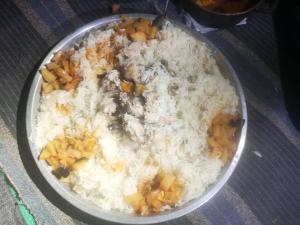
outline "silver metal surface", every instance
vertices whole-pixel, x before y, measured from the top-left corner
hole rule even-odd
[[[167,11],[169,3],[169,0],[166,0],[165,6],[164,9],[163,14],[161,15],[156,16],[152,22],[152,25],[157,26],[155,27],[161,28],[165,25],[167,21],[166,17],[167,15]]]
[[[130,215],[114,211],[110,212],[106,212],[92,203],[83,199],[71,191],[65,186],[61,184],[58,180],[51,172],[49,168],[44,161],[39,161],[38,156],[40,151],[33,142],[35,136],[36,118],[40,101],[40,93],[42,81],[41,75],[37,72],[32,83],[28,99],[26,111],[26,128],[28,140],[32,154],[39,169],[46,180],[55,190],[60,195],[67,201],[79,209],[95,217],[100,219],[118,223],[133,224],[145,224],[162,222],[180,217],[194,210],[202,205],[214,196],[225,184],[233,172],[241,156],[245,143],[247,127],[247,112],[244,94],[240,83],[233,69],[222,53],[205,38],[199,34],[188,30],[182,24],[174,23],[186,32],[207,43],[208,48],[210,48],[217,63],[224,77],[228,78],[234,86],[240,99],[239,109],[242,118],[245,122],[241,130],[239,142],[234,156],[231,162],[224,166],[220,175],[215,183],[209,186],[203,195],[181,206],[165,212],[156,215],[144,216]],[[74,42],[79,40],[93,29],[101,28],[109,23],[121,20],[119,15],[108,17],[96,20],[78,29],[63,39],[50,51],[41,64],[39,69],[49,62],[55,52],[66,49],[72,46]],[[142,14],[127,14],[127,16],[136,18],[141,17],[153,20],[156,15]]]

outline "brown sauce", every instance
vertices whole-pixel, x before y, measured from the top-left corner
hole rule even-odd
[[[202,8],[212,11],[223,13],[235,13],[242,12],[250,8],[252,4],[251,5],[251,1],[247,0],[193,0],[194,3]]]

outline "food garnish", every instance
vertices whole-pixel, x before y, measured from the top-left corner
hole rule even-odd
[[[46,146],[42,150],[39,156],[39,160],[45,160],[52,168],[52,172],[59,178],[63,177],[67,177],[71,171],[75,170],[79,170],[94,153],[94,150],[97,142],[95,137],[92,133],[84,132],[79,136],[69,137],[71,136],[64,135],[57,137],[53,140],[48,142]]]
[[[208,131],[208,142],[210,149],[210,156],[213,158],[220,158],[224,162],[226,162],[232,158],[234,151],[236,147],[236,140],[237,132],[240,126],[241,122],[239,115],[233,115],[226,113],[218,113],[213,119],[210,127]]]
[[[44,80],[42,85],[42,89],[43,93],[47,94],[55,90],[65,90],[69,91],[75,89],[83,78],[77,74],[78,66],[79,68],[79,63],[76,63],[71,60],[71,56],[75,53],[73,48],[67,51],[59,51],[55,53],[50,63],[46,64],[46,66],[40,70],[40,72]]]
[[[152,26],[151,21],[143,18],[133,19],[126,16],[122,16],[122,22],[115,26],[115,30],[121,34],[123,29],[130,39],[130,40],[134,41],[145,42],[146,40],[150,40],[155,38],[157,33],[157,28],[154,26]]]
[[[125,197],[125,201],[132,206],[137,214],[147,215],[153,213],[161,211],[164,206],[175,207],[176,203],[180,200],[183,193],[184,188],[182,183],[174,173],[160,171],[153,179],[145,182],[142,182],[137,192],[132,194]]]

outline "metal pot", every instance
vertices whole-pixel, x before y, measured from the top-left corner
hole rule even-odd
[[[181,6],[186,12],[190,13],[193,18],[198,22],[203,25],[210,27],[219,28],[226,28],[234,25],[238,23],[244,19],[248,14],[257,9],[259,9],[264,0],[250,0],[250,7],[249,7],[245,10],[239,12],[233,13],[224,13],[215,11],[211,11],[200,6],[196,4],[191,0],[183,0],[185,1],[181,1]]]
[[[233,172],[241,156],[245,142],[247,126],[247,113],[245,97],[239,80],[233,69],[222,53],[215,47],[204,37],[200,34],[189,30],[181,24],[172,21],[175,25],[179,27],[184,31],[198,39],[206,43],[207,47],[210,49],[223,76],[228,79],[235,88],[236,92],[239,97],[239,104],[238,109],[244,124],[240,131],[237,148],[231,161],[226,164],[223,168],[215,183],[209,186],[203,194],[181,206],[155,215],[143,216],[131,215],[114,211],[108,212],[101,209],[92,203],[81,198],[73,192],[66,186],[62,185],[58,180],[51,172],[49,168],[45,162],[38,160],[40,149],[38,149],[34,142],[36,134],[36,118],[40,102],[40,94],[41,86],[43,81],[41,76],[38,71],[46,64],[49,63],[55,52],[67,49],[74,45],[74,43],[80,40],[89,32],[94,29],[100,29],[112,22],[120,21],[122,15],[116,15],[96,20],[81,27],[57,43],[51,51],[47,55],[42,62],[32,82],[27,102],[26,115],[26,128],[28,141],[32,155],[39,170],[50,186],[61,196],[63,200],[69,203],[79,210],[79,213],[82,220],[87,220],[91,218],[99,223],[107,224],[107,221],[115,223],[130,224],[149,224],[162,222],[174,219],[184,215],[201,206],[216,194],[225,184]],[[142,14],[125,14],[133,18],[146,18],[153,20],[156,15]],[[62,203],[60,203],[62,211],[69,212],[64,208]],[[48,199],[55,202],[55,199],[50,199],[54,196],[48,195]],[[38,186],[42,189],[46,187]]]

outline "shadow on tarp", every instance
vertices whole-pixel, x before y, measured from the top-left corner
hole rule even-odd
[[[71,217],[89,224],[114,224],[107,221],[101,220],[86,213],[78,209],[68,202],[57,193],[46,180],[41,173],[36,164],[30,149],[27,137],[26,126],[26,110],[29,92],[32,82],[37,71],[42,61],[48,52],[47,52],[35,66],[28,76],[23,87],[18,107],[17,118],[17,140],[20,156],[24,166],[28,174],[34,183],[48,200],[54,205]]]

